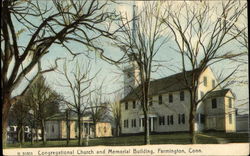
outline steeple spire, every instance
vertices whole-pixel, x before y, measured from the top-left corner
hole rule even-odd
[[[133,15],[132,19],[133,17],[132,30],[132,36],[134,41],[135,39],[136,33],[135,35],[136,31],[136,21],[135,23],[136,18],[135,20],[136,14],[136,7],[135,0],[133,2]]]

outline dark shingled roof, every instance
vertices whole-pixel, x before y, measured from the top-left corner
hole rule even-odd
[[[207,98],[214,97],[221,97],[226,95],[230,90],[231,89],[220,89],[222,90],[218,90],[210,92],[207,96]]]
[[[64,113],[58,113],[56,114],[55,114],[49,117],[47,120],[66,120],[66,114]],[[70,116],[70,120],[76,120],[77,118],[75,116],[74,114],[74,116]]]
[[[187,89],[187,87],[185,81],[183,72],[181,73],[175,74],[167,77],[155,80],[150,82],[150,85],[149,96],[152,96],[161,94],[169,92],[177,91],[185,89]],[[140,86],[137,87],[137,88],[132,91],[123,99],[120,101],[123,102],[138,99],[138,95],[140,95]],[[187,71],[186,74],[187,80],[190,85],[192,72],[196,72],[198,70],[194,70],[192,71]]]

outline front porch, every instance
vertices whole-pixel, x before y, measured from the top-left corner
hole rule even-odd
[[[155,114],[150,114],[148,115],[149,123],[149,131],[152,132],[156,132],[157,117],[159,117]],[[140,115],[139,120],[139,132],[144,132],[145,129],[144,128],[145,125],[144,120],[144,118],[145,120],[144,115]]]

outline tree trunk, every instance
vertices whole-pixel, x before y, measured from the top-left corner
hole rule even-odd
[[[3,95],[3,104],[2,109],[3,107],[2,114],[2,143],[3,147],[6,147],[7,141],[7,134],[8,120],[9,112],[11,105],[10,99],[11,100],[9,95],[7,94],[8,95]]]
[[[121,126],[119,122],[118,131],[118,136],[120,136],[121,132]]]
[[[117,122],[117,136],[120,136],[121,132],[121,123],[119,119]]]
[[[70,135],[70,127],[69,114],[68,110],[67,109],[66,115],[66,119],[67,133],[67,147],[69,145]]]
[[[44,119],[42,119],[41,122],[42,138],[43,143],[45,146],[46,142],[46,136],[45,123]]]
[[[190,132],[190,140],[192,144],[196,144],[196,139],[195,124],[195,116],[191,111],[190,116],[189,124]]]
[[[82,128],[80,120],[81,122],[80,117],[78,114],[78,146],[81,146],[82,142]]]
[[[118,121],[116,124],[116,130],[115,135],[118,136],[120,135],[120,127]]]
[[[33,141],[33,127],[31,127],[31,133],[30,131],[31,135],[30,133],[31,137],[31,144],[32,146],[34,142]]]
[[[17,138],[17,139],[19,143],[20,147],[22,147],[22,145],[24,142],[24,127],[21,123],[18,127]]]
[[[19,147],[22,147],[21,136],[21,128],[19,126],[17,134],[17,140],[19,144]]]
[[[144,144],[146,145],[150,145],[150,137],[149,124],[149,120],[148,115],[146,111],[144,111],[144,122],[143,120],[144,124]]]
[[[196,108],[194,98],[196,97],[194,97],[195,95],[191,93],[190,102],[190,106],[189,121],[190,137],[190,141],[192,144],[196,144],[196,137],[195,126],[195,122]]]
[[[96,127],[96,122],[94,122],[94,130],[95,134],[94,132],[94,138],[96,138],[97,134],[96,136],[97,132]]]
[[[88,125],[87,129],[85,133],[85,146],[88,146],[89,144],[89,122]],[[94,124],[95,124],[95,123],[94,122]],[[94,125],[94,127],[95,127],[95,126]]]
[[[21,143],[23,144],[25,140],[24,141],[25,137],[24,126],[22,124],[21,129]]]
[[[39,139],[38,129],[37,127],[35,131],[36,131],[35,134],[36,132],[35,136],[36,135],[35,139],[37,143]]]

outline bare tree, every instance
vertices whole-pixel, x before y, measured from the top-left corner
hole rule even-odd
[[[161,10],[161,1],[156,1],[154,2],[144,2],[142,10],[139,14],[135,16],[137,18],[132,20],[134,21],[131,27],[131,23],[127,17],[122,20],[119,25],[120,29],[120,33],[117,38],[115,43],[124,53],[127,62],[134,62],[136,67],[139,71],[139,89],[140,87],[139,95],[141,103],[141,109],[144,115],[145,129],[144,128],[145,135],[145,139],[144,137],[145,144],[150,144],[149,120],[148,116],[149,106],[149,94],[150,86],[151,74],[157,67],[156,60],[153,59],[161,47],[166,41],[166,38],[163,37],[164,25],[160,20]]]
[[[216,6],[214,6],[209,2],[204,1],[200,2],[193,2],[189,3],[185,2],[181,3],[178,8],[172,4],[168,4],[166,17],[161,20],[170,28],[170,30],[173,35],[173,39],[178,48],[176,50],[181,56],[181,62],[185,85],[188,89],[190,95],[189,126],[192,143],[196,143],[195,134],[195,116],[197,108],[197,105],[205,99],[207,95],[217,87],[222,84],[237,71],[238,67],[234,67],[233,71],[222,78],[214,88],[209,91],[202,97],[198,99],[198,88],[201,83],[200,81],[200,77],[202,73],[206,68],[219,62],[231,59],[235,59],[238,57],[247,54],[244,52],[235,52],[225,47],[232,43],[241,35],[245,28],[242,29],[238,27],[238,31],[232,35],[230,32],[236,25],[236,23],[245,10],[246,8],[246,4],[239,1],[229,1],[216,2]],[[217,13],[215,19],[211,19],[214,15],[210,13]],[[191,72],[187,74],[189,68]]]
[[[55,62],[55,66],[43,71],[36,70],[38,61],[46,54],[49,53],[49,48],[53,45],[59,45],[63,47],[74,57],[80,54],[88,54],[88,52],[94,50],[103,54],[103,50],[101,46],[97,41],[101,38],[112,38],[112,33],[110,29],[110,24],[115,17],[116,19],[115,13],[107,6],[114,1],[84,0],[78,1],[68,0],[70,1],[59,0],[46,1],[32,0],[23,1],[19,0],[4,0],[1,4],[1,70],[1,92],[2,90],[1,98],[3,102],[2,108],[2,115],[3,145],[6,145],[8,116],[10,108],[16,101],[19,98],[24,95],[29,87],[34,81],[38,77],[39,73],[43,73],[51,71],[55,69],[57,60]],[[87,47],[87,50],[83,51],[75,52],[69,47],[69,43],[76,43],[83,46],[83,49]],[[27,75],[29,74],[28,83],[20,93],[16,95],[12,92],[20,87],[21,83],[23,86]],[[29,75],[32,72],[36,74]]]
[[[83,131],[81,119],[85,113],[88,106],[89,100],[90,102],[89,96],[91,93],[90,87],[93,79],[96,77],[97,73],[92,77],[90,77],[91,66],[89,62],[84,65],[80,65],[77,60],[73,72],[69,72],[67,67],[66,60],[63,67],[63,71],[58,71],[58,73],[62,74],[65,79],[66,83],[66,85],[61,85],[68,88],[69,88],[70,91],[72,95],[72,99],[65,100],[66,103],[69,109],[77,114],[78,138],[78,145],[81,146],[82,144],[82,129]]]
[[[35,115],[36,120],[38,121],[41,128],[43,144],[47,143],[46,142],[46,131],[45,122],[47,119],[49,117],[58,112],[59,112],[59,106],[58,99],[60,102],[60,96],[47,85],[44,77],[42,76],[41,76],[35,81],[37,82],[33,83],[27,92],[27,96],[26,94],[25,96],[27,100],[26,102],[29,104],[29,110],[32,110]]]
[[[104,119],[108,112],[108,104],[104,101],[103,97],[102,88],[102,84],[98,89],[97,87],[91,95],[90,93],[90,100],[88,110],[93,121],[94,127],[94,137],[96,137],[96,131],[97,133],[96,126],[97,122],[98,122]]]
[[[120,136],[121,132],[121,122],[122,124],[121,117],[121,103],[120,101],[122,96],[117,95],[116,97],[115,95],[115,99],[114,102],[110,102],[110,111],[112,115],[112,119],[115,125],[115,134],[116,136]]]
[[[66,140],[67,147],[69,145],[70,137],[70,130],[71,132],[70,125],[70,109],[66,109],[65,111],[66,115],[66,127],[67,131],[66,129],[67,137],[67,142]]]
[[[29,112],[28,105],[25,104],[25,101],[20,99],[16,104],[12,106],[10,113],[10,121],[11,125],[16,125],[18,126],[17,131],[17,137],[18,141],[20,144],[21,147],[25,140],[25,135],[24,128],[29,125],[29,115],[28,110]]]

